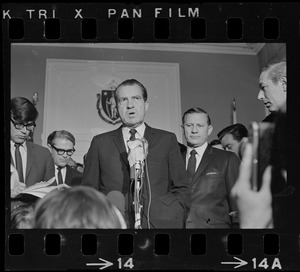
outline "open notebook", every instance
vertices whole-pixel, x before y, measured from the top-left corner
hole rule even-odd
[[[57,185],[56,186],[55,176],[48,181],[42,181],[26,188],[20,193],[11,199],[16,200],[22,200],[20,201],[28,200],[24,202],[26,202],[35,200],[37,198],[42,198],[46,195],[53,190],[58,189],[69,188],[71,187],[65,184]]]

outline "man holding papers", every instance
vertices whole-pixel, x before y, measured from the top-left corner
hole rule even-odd
[[[42,181],[46,181],[50,179],[54,176],[54,164],[53,159],[48,149],[32,142],[28,140],[30,134],[36,126],[35,121],[37,119],[38,113],[35,107],[28,99],[21,97],[16,97],[11,99],[11,112],[10,123],[11,125],[10,136],[11,164],[16,168],[20,182],[24,183],[24,187],[28,187]]]

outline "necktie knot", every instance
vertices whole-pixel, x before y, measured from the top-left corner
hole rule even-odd
[[[195,156],[197,153],[198,152],[194,149],[192,149],[190,153],[191,156]]]
[[[131,134],[130,139],[131,140],[135,140],[136,139],[135,135],[137,131],[136,129],[130,129],[129,133]]]

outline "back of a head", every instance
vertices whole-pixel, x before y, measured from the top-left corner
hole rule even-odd
[[[21,97],[16,97],[11,99],[11,116],[14,120],[19,122],[26,123],[30,121],[34,121],[36,120],[38,116],[38,112],[36,108],[27,98]]]
[[[217,135],[217,138],[218,136],[219,140],[223,140],[222,139],[225,135],[230,134],[234,137],[233,138],[239,142],[245,137],[248,137],[248,131],[246,127],[242,124],[241,123],[237,123],[226,127],[220,131]]]
[[[71,228],[76,229],[106,229],[123,228],[118,215],[113,207],[106,198],[105,195],[90,187],[84,186],[77,186],[69,189],[55,191],[50,193],[38,202],[35,211],[33,225],[34,223],[34,228],[59,229]]]
[[[32,223],[34,211],[34,203],[29,203],[18,207],[11,211],[11,228],[14,229],[14,228],[19,229],[28,229],[32,228]]]

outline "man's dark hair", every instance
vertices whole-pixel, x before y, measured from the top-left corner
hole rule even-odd
[[[210,144],[210,145],[215,146],[216,145],[220,145],[221,143],[219,139],[215,139],[211,141]]]
[[[220,142],[224,136],[228,134],[231,134],[235,140],[239,141],[240,142],[244,137],[248,137],[248,132],[247,128],[243,125],[239,123],[231,125],[227,127],[226,127],[220,131],[217,135],[218,139],[219,137]]]
[[[211,123],[211,120],[209,114],[204,110],[198,107],[196,107],[188,109],[183,115],[182,118],[182,125],[184,125],[186,115],[189,114],[198,113],[202,113],[206,114],[207,118],[207,122],[210,127]]]
[[[33,122],[37,119],[38,115],[38,112],[35,106],[27,99],[23,97],[16,97],[11,99],[11,118],[15,121],[19,123],[27,123],[33,121]]]
[[[117,94],[118,89],[123,86],[128,86],[137,85],[141,88],[142,92],[142,94],[144,101],[147,101],[148,98],[147,91],[146,87],[141,83],[135,79],[128,79],[119,84],[115,90],[115,95],[116,99],[118,97]]]

